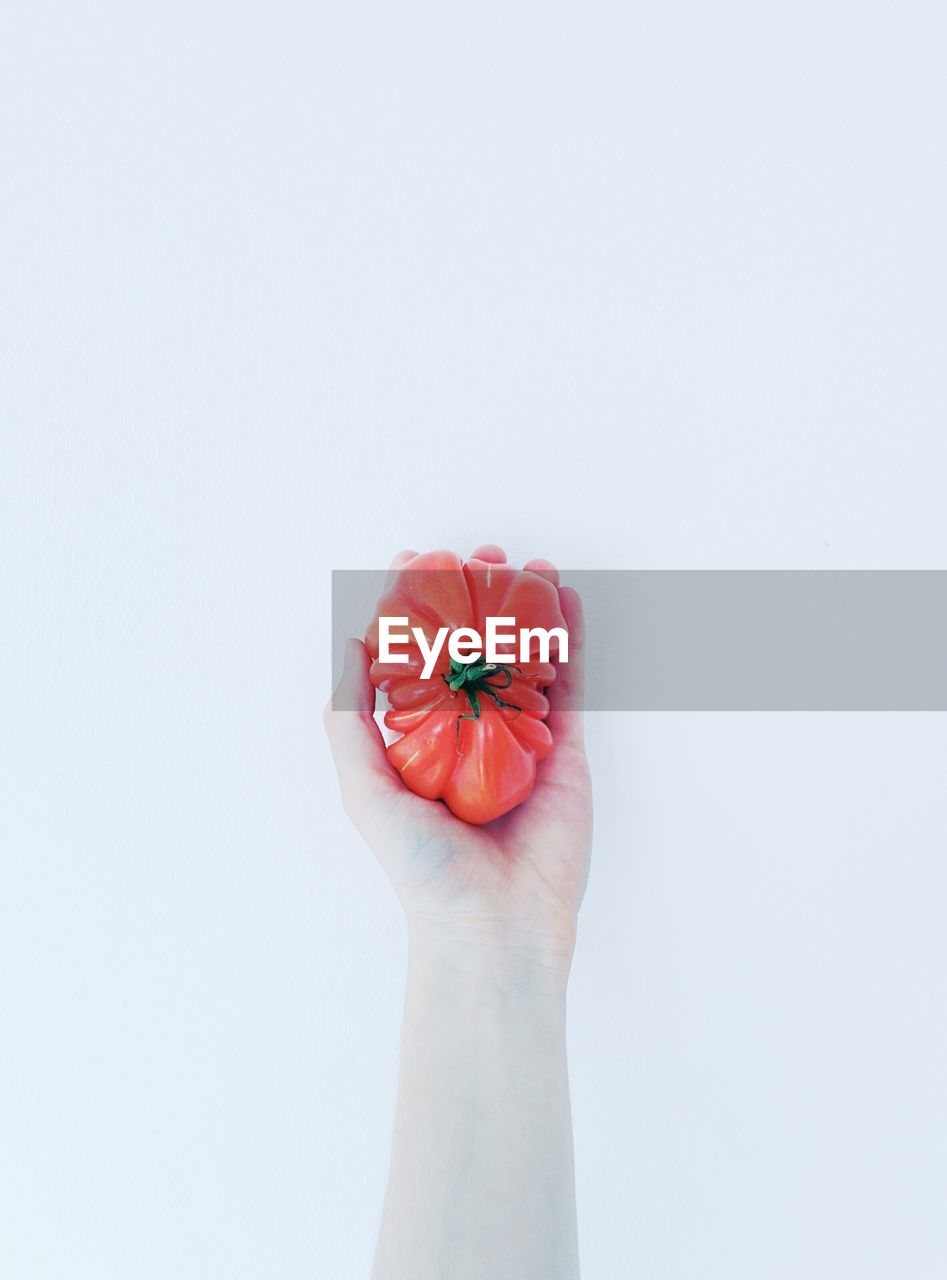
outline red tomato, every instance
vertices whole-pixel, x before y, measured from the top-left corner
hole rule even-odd
[[[464,564],[453,552],[433,552],[416,556],[393,575],[377,608],[376,618],[365,637],[372,660],[372,683],[387,694],[391,706],[384,723],[403,735],[387,749],[388,758],[410,790],[427,799],[442,799],[456,816],[471,824],[484,824],[506,813],[526,799],[534,787],[537,765],[552,749],[552,737],[544,721],[550,706],[542,691],[555,680],[555,666],[531,659],[488,667],[482,662],[463,667],[451,663],[445,642],[431,677],[422,679],[423,657],[415,640],[396,649],[409,655],[408,664],[379,662],[379,616],[408,618],[407,629],[420,626],[429,646],[441,626],[474,628],[485,638],[487,617],[514,618],[514,624],[501,629],[517,633],[522,627],[565,628],[556,586],[535,573],[473,559]]]

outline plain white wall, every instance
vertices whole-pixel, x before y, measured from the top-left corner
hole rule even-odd
[[[37,3],[9,9],[0,46],[0,1048],[0,1272],[13,1280],[185,1280],[367,1276],[383,1189],[394,1096],[404,937],[394,898],[341,812],[318,717],[328,690],[330,569],[378,566],[397,550],[501,541],[517,559],[546,554],[568,567],[947,567],[945,17],[937,4],[391,5]],[[598,805],[595,859],[571,990],[571,1051],[583,1263],[586,1280],[931,1277],[947,1275],[944,930],[947,727],[944,716],[598,716],[588,726]]]

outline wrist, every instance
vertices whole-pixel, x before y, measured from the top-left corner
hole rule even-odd
[[[409,917],[409,982],[427,982],[450,994],[523,1001],[531,999],[564,1003],[575,940],[575,920],[526,925],[500,920],[466,919],[445,921],[417,915]]]

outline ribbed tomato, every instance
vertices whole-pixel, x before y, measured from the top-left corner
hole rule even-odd
[[[542,691],[555,679],[555,665],[534,660],[535,644],[529,661],[490,666],[481,662],[462,667],[449,659],[446,643],[430,678],[422,679],[423,658],[416,641],[398,647],[409,659],[407,663],[379,662],[379,616],[408,618],[408,628],[419,627],[431,646],[439,628],[472,628],[485,636],[487,617],[514,619],[512,630],[519,634],[520,628],[566,628],[555,585],[537,573],[475,559],[465,562],[451,552],[419,554],[395,572],[377,608],[376,618],[366,635],[373,684],[386,693],[391,707],[385,717],[386,726],[403,735],[387,748],[388,759],[411,790],[426,799],[442,799],[456,816],[471,824],[484,824],[505,814],[528,797],[534,785],[537,765],[552,749],[552,736],[544,722],[550,706]]]

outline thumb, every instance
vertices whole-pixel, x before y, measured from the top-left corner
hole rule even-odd
[[[383,735],[374,718],[375,690],[369,676],[370,658],[362,641],[351,639],[347,641],[343,673],[324,714],[324,722],[339,779],[344,806],[358,826],[380,801],[394,798],[400,790],[396,774],[388,763]]]

